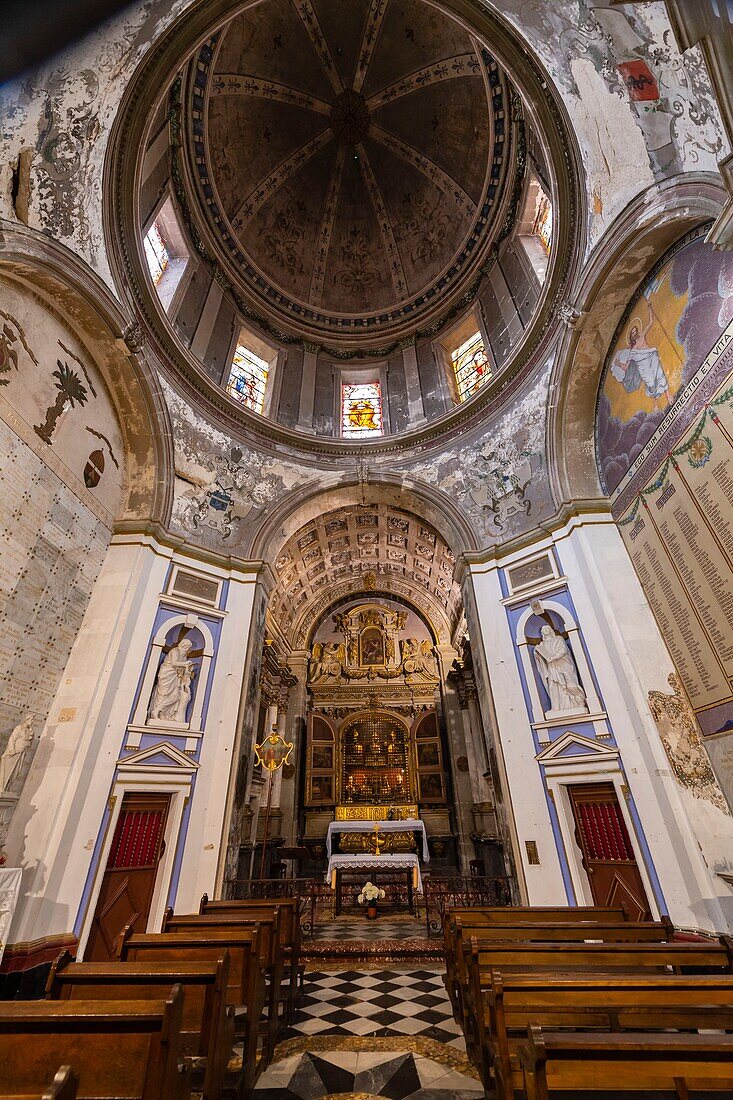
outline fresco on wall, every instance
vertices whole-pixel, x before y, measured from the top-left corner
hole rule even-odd
[[[607,493],[613,493],[662,421],[678,393],[695,374],[720,335],[733,320],[733,254],[717,252],[704,242],[705,226],[684,237],[658,263],[627,307],[606,361],[601,386],[597,422],[597,448],[600,473]]]

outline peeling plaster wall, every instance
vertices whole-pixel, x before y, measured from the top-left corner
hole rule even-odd
[[[192,0],[150,0],[109,23],[37,71],[0,90],[0,215],[15,219],[11,193],[12,167],[23,149],[32,149],[28,225],[50,234],[84,258],[112,288],[102,231],[102,172],[107,145],[115,115],[135,69],[152,42],[189,4]]]
[[[697,47],[680,55],[662,2],[613,8],[610,0],[573,0],[565,3],[551,0],[507,0],[498,7],[536,52],[558,88],[576,134],[587,178],[589,251],[625,204],[653,181],[687,171],[717,171],[717,163],[730,151],[701,53]]]
[[[399,459],[376,456],[368,459],[368,478],[373,487],[383,475],[402,476],[406,489],[417,483],[446,497],[463,510],[484,547],[534,528],[540,520],[554,512],[545,457],[545,420],[551,363],[546,364],[537,380],[518,395],[513,404],[471,436],[457,437],[429,455],[418,450]],[[172,421],[175,444],[176,481],[172,520],[173,529],[187,539],[216,550],[246,555],[267,513],[282,503],[290,492],[316,484],[324,488],[356,481],[356,467],[342,467],[325,457],[308,466],[281,447],[277,455],[262,454],[208,424],[169,386],[164,387]]]
[[[699,49],[678,54],[662,2],[612,8],[609,0],[506,0],[485,6],[499,10],[538,55],[558,89],[572,121],[588,177],[590,248],[628,200],[654,179],[690,170],[715,172],[728,147]],[[155,38],[187,7],[192,0],[152,0],[134,7],[43,68],[0,91],[0,214],[15,218],[11,194],[12,168],[22,150],[32,150],[28,223],[51,234],[76,251],[111,285],[102,232],[102,165],[115,113],[136,67]],[[629,90],[629,75],[638,81],[640,70],[622,71],[618,66],[632,62],[646,64],[658,94],[655,98],[633,99],[656,91],[648,85]]]

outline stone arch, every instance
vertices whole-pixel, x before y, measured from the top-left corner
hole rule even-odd
[[[280,549],[294,533],[308,521],[327,510],[373,503],[392,506],[414,514],[436,528],[447,542],[455,556],[480,549],[477,538],[468,518],[445,493],[413,478],[401,479],[398,474],[376,473],[365,483],[356,481],[327,485],[320,482],[293,491],[281,501],[277,508],[272,509],[253,537],[250,553],[251,558],[273,562]]]
[[[597,397],[605,360],[618,324],[633,293],[656,262],[685,232],[718,215],[725,201],[725,192],[713,174],[688,174],[657,183],[630,202],[595,248],[579,282],[566,319],[567,327],[559,348],[551,379],[550,415],[547,434],[548,460],[554,495],[566,508],[574,501],[605,501],[595,458],[595,424]]]
[[[173,484],[173,459],[172,436],[167,409],[156,373],[147,361],[139,331],[102,281],[78,256],[46,235],[24,226],[11,225],[3,220],[1,227],[0,273],[21,290],[31,294],[73,333],[101,374],[115,409],[125,445],[126,478],[118,525],[131,526],[152,522],[166,523],[170,514]]]

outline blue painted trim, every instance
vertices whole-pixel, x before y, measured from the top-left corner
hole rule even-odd
[[[625,771],[622,766],[623,777],[629,792],[629,796],[627,800],[629,811],[644,858],[645,866],[648,873],[660,913],[665,914],[669,912],[662,888],[656,870],[649,846],[646,838]]]
[[[219,610],[226,610],[229,592],[230,584],[229,578],[227,578],[223,581],[220,592]]]
[[[172,868],[168,894],[167,905],[174,907],[179,883],[192,806],[197,775],[192,775],[188,800],[187,804],[184,809],[179,828],[176,852]]]
[[[554,801],[550,796],[543,769],[542,781],[557,853],[567,900],[569,905],[574,906],[578,904],[567,855],[560,827],[558,811]]]
[[[80,936],[89,900],[101,853],[102,847],[108,824],[111,818],[111,811],[108,803],[105,810],[92,854],[73,928],[74,936]],[[113,780],[113,787],[117,776],[116,768]]]

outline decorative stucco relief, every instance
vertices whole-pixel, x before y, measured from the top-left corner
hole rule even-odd
[[[422,478],[456,500],[469,516],[482,536],[493,542],[536,526],[539,519],[552,510],[545,454],[545,422],[548,399],[549,368],[546,368],[539,380],[490,426],[485,436],[460,446],[448,444],[444,454],[414,472]]]
[[[309,481],[315,476],[293,464],[260,454],[243,444],[236,442],[200,418],[168,387],[166,393],[174,427],[176,476],[174,501],[171,520],[172,526],[188,538],[210,546],[235,548],[246,544],[256,521],[262,518],[265,510],[280,501],[288,492]]]
[[[691,792],[695,797],[709,802],[724,813],[730,816],[730,811],[721,789],[717,782],[705,751],[695,715],[676,675],[672,672],[667,679],[672,691],[671,695],[656,691],[649,691],[649,705],[674,774],[680,785]]]

